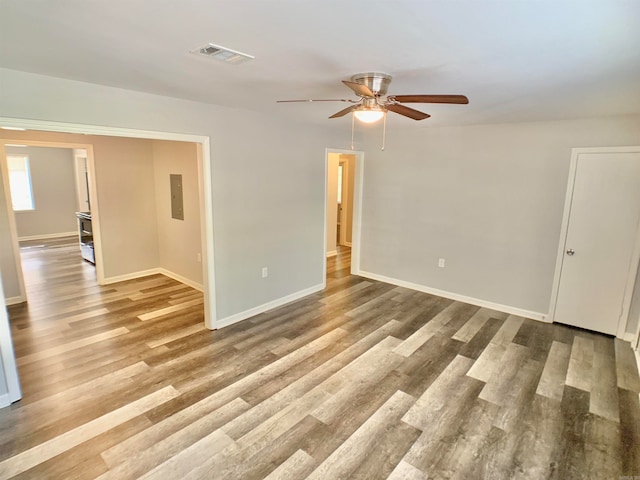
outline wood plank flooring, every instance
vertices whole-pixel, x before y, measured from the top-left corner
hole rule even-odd
[[[612,338],[560,325],[549,325],[349,275],[349,249],[329,261],[327,290],[213,333],[203,327],[202,294],[162,275],[102,287],[96,285],[94,268],[81,260],[77,245],[68,239],[26,243],[22,251],[29,304],[9,308],[24,399],[0,412],[0,478],[94,479],[428,479],[617,479],[640,474],[640,380],[630,345]]]

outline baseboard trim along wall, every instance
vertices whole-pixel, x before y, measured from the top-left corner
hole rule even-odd
[[[14,305],[26,302],[27,301],[26,297],[20,296],[17,296],[13,297],[5,298],[5,305],[8,306]]]
[[[214,327],[215,329],[225,327],[265,312],[282,306],[322,290],[325,288],[325,284],[319,284],[303,290],[302,290],[278,299],[266,303],[239,313],[227,317],[215,322]]]
[[[105,285],[109,285],[115,283],[131,280],[153,275],[161,273],[158,268],[150,269],[112,277],[104,277],[102,284]]]
[[[163,268],[159,268],[157,273],[160,273],[175,280],[187,285],[201,292],[204,292],[204,286],[201,284],[175,273]]]
[[[123,275],[105,278],[103,281],[103,285],[107,285],[111,284],[158,274],[161,274],[180,282],[200,291],[204,291],[203,285],[186,278],[180,275],[163,268],[155,268]]]
[[[332,257],[337,256],[337,250],[334,250],[326,253],[326,257],[328,258]]]
[[[67,232],[48,234],[40,235],[24,236],[18,237],[18,241],[35,240],[40,240],[60,238],[72,236],[78,236],[78,231],[72,231],[71,232]]]
[[[506,313],[549,323],[546,314],[527,310],[462,295],[433,288],[422,285],[364,271],[360,271],[354,274],[367,278],[399,286],[426,293],[490,309]]]
[[[0,395],[0,408],[3,408],[9,406],[11,403],[8,392],[7,394]]]

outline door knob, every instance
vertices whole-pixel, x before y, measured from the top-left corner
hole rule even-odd
[[[568,249],[566,252],[567,255],[572,256],[576,253],[575,252],[573,249]]]

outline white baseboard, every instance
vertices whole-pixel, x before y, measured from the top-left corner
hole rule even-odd
[[[159,268],[150,269],[112,277],[107,277],[102,280],[101,285],[107,285],[111,284],[140,278],[161,273]]]
[[[364,271],[359,271],[356,275],[422,292],[478,306],[502,312],[548,323],[546,314],[541,313],[479,299],[437,289],[414,283],[396,279]]]
[[[177,281],[185,284],[199,291],[204,291],[203,285],[186,278],[180,275],[163,268],[160,267],[131,273],[118,276],[105,278],[102,283],[103,285],[107,285],[124,281],[141,278],[153,275],[160,274],[164,275]]]
[[[337,250],[334,250],[326,253],[326,258],[331,258],[329,257],[337,256]]]
[[[214,329],[222,328],[265,312],[292,302],[304,297],[322,290],[325,288],[324,284],[319,284],[314,286],[294,293],[239,313],[227,317],[214,322]]]
[[[35,240],[39,240],[52,239],[73,236],[78,236],[78,231],[74,231],[70,232],[67,232],[48,234],[25,236],[18,237],[18,241]]]
[[[204,286],[201,284],[175,273],[163,268],[159,268],[158,272],[177,281],[187,285],[201,292],[204,292]]]
[[[28,300],[23,296],[14,296],[16,297],[11,297],[5,298],[5,305],[8,306],[14,305],[26,302]]]
[[[12,401],[11,403],[10,398],[8,392],[7,394],[0,395],[0,408],[3,408],[8,406],[11,405]]]

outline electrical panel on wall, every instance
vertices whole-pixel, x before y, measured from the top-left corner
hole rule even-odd
[[[171,207],[171,217],[174,219],[184,220],[183,201],[182,175],[178,174],[170,174]]]

